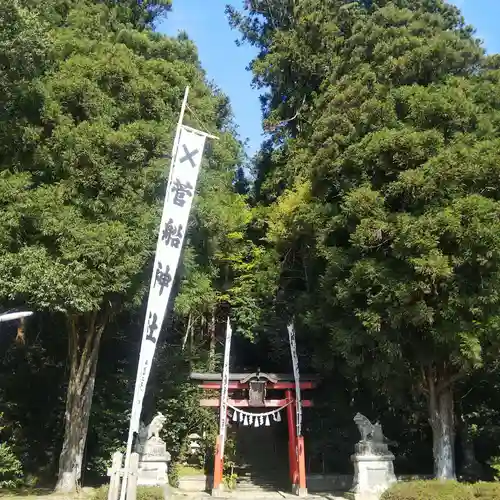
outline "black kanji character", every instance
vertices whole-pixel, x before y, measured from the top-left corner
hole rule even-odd
[[[185,203],[186,203],[185,196],[193,197],[193,186],[189,182],[181,183],[179,179],[176,178],[171,189],[174,194],[173,203],[180,207],[184,207]]]
[[[183,144],[182,147],[184,151],[184,156],[180,159],[180,163],[184,163],[185,161],[189,161],[189,162],[193,168],[197,165],[196,164],[194,160],[194,158],[199,152],[198,148],[193,151],[189,151],[185,144]]]
[[[157,319],[157,315],[155,312],[154,314],[150,312],[149,314],[148,323],[148,333],[146,337],[146,340],[148,340],[154,343],[156,343],[155,331],[158,330]]]
[[[175,248],[179,248],[181,242],[183,227],[181,223],[177,226],[172,222],[174,222],[171,217],[165,225],[162,234],[162,241],[164,241],[167,246],[169,245]]]
[[[164,288],[168,288],[172,280],[172,277],[170,273],[170,266],[167,265],[164,272],[161,262],[159,262],[157,270],[155,276],[154,286],[159,283],[160,287],[160,291],[159,294],[162,295]]]

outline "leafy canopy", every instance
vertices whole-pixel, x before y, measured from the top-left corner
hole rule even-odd
[[[191,85],[190,105],[206,123],[217,121],[221,98],[206,85],[198,63],[194,45],[187,39],[173,39],[153,33],[150,29],[138,30],[123,15],[134,11],[120,2],[98,3],[87,1],[49,3],[64,18],[64,22],[54,24],[51,12],[26,11],[11,1],[11,12],[2,7],[15,21],[7,41],[9,64],[14,63],[13,75],[26,80],[26,89],[16,90],[27,106],[19,117],[14,117],[14,128],[6,121],[1,122],[12,140],[4,142],[0,178],[1,205],[0,270],[0,294],[13,300],[23,300],[38,308],[75,312],[97,310],[105,302],[117,303],[141,290],[142,273],[153,249],[160,207],[164,195],[166,162],[160,158],[169,151],[185,85]],[[228,131],[208,161],[210,170],[221,159],[225,182],[230,186],[228,175],[238,157],[238,146]],[[154,16],[167,7],[168,3],[140,4],[133,3],[142,13]],[[37,60],[48,59],[46,71],[41,70]],[[52,23],[46,35],[44,17]],[[16,81],[2,84],[17,89]],[[20,110],[15,101],[12,109]]]
[[[243,12],[228,8],[232,24],[241,30],[244,39],[260,48],[259,56],[251,63],[256,83],[270,89],[263,102],[267,122],[277,124],[257,163],[256,195],[267,208],[267,239],[282,257],[273,281],[290,305],[308,331],[309,344],[315,351],[316,366],[331,367],[332,353],[340,353],[353,365],[385,377],[397,366],[439,366],[439,376],[447,378],[481,363],[481,347],[488,325],[499,313],[500,215],[498,163],[499,75],[495,57],[489,59],[456,8],[440,0],[357,2],[304,0],[297,2],[249,2]]]

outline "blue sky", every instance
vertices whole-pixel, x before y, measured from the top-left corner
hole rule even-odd
[[[199,56],[203,67],[206,71],[208,78],[212,80],[229,96],[241,139],[249,139],[247,150],[249,154],[253,154],[259,147],[262,140],[261,113],[259,98],[259,91],[251,88],[252,77],[250,72],[246,70],[247,65],[254,56],[255,50],[248,46],[236,46],[235,41],[238,37],[238,33],[229,27],[224,11],[226,3],[231,3],[239,8],[242,4],[242,0],[173,0],[173,10],[165,21],[158,26],[158,30],[169,35],[176,35],[179,30],[185,30],[198,47]]]
[[[453,3],[461,9],[467,23],[475,26],[477,33],[477,37],[483,40],[486,48],[489,53],[496,53],[500,52],[500,33],[497,28],[500,17],[500,0],[454,0]]]
[[[245,69],[255,53],[253,48],[246,46],[237,47],[234,42],[238,34],[230,29],[224,13],[225,3],[231,3],[238,7],[242,5],[242,0],[173,0],[173,12],[169,14],[168,18],[157,27],[159,31],[174,36],[181,30],[185,30],[197,46],[202,64],[207,73],[208,78],[212,80],[229,96],[241,138],[249,140],[247,150],[250,156],[258,149],[262,140],[261,115],[259,99],[259,91],[251,88],[251,74]],[[500,33],[496,27],[500,18],[500,0],[452,0],[461,8],[466,21],[476,27],[478,37],[483,40],[489,53],[500,52]]]

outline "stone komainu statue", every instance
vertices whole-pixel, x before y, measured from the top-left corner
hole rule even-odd
[[[354,422],[355,422],[357,426],[361,436],[361,441],[372,441],[373,430],[374,426],[373,425],[368,418],[361,414],[357,413],[354,418]]]
[[[141,421],[138,436],[138,440],[140,443],[144,443],[153,437],[160,440],[159,434],[163,427],[166,421],[166,417],[159,412],[152,420],[150,424],[146,426]]]
[[[366,442],[370,442],[374,444],[388,444],[393,446],[397,446],[397,443],[389,440],[385,437],[383,433],[381,424],[379,422],[372,424],[368,418],[361,414],[357,413],[354,418],[354,422],[355,422],[361,435],[361,441]]]
[[[387,441],[382,431],[382,426],[377,422],[376,424],[372,424],[365,416],[360,413],[356,413],[356,416],[354,417],[354,421],[358,427],[359,432],[361,435],[361,441],[371,441],[375,443],[383,443]]]

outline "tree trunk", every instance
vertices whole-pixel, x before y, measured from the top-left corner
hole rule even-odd
[[[97,312],[93,312],[83,317],[78,317],[73,315],[69,317],[69,337],[68,344],[70,372],[67,393],[64,427],[64,439],[59,461],[59,472],[55,491],[67,493],[79,489],[80,485],[81,473],[94,387],[99,348],[102,335],[106,322],[97,325]]]
[[[455,434],[453,392],[452,381],[450,377],[436,376],[436,370],[429,369],[426,377],[427,379],[429,406],[430,422],[433,438],[433,448],[434,468],[435,478],[441,480],[452,480],[456,479],[455,466],[455,451],[454,446]]]

